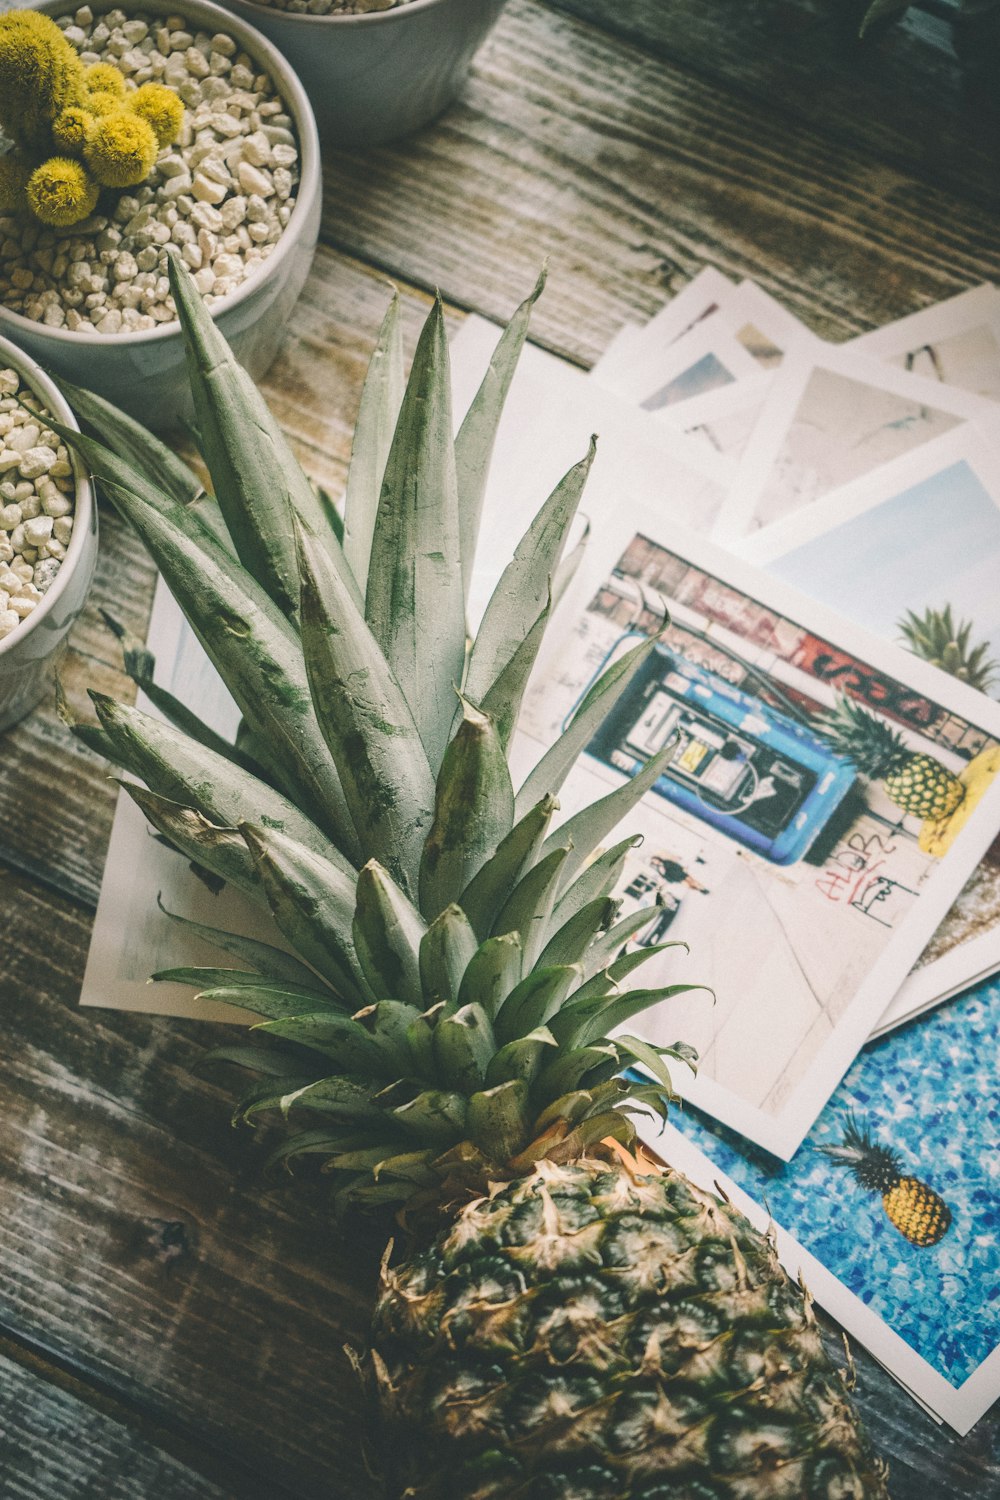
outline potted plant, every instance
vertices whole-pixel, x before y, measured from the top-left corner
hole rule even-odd
[[[91,487],[83,466],[69,454],[60,437],[48,427],[48,415],[72,430],[77,427],[69,406],[49,378],[33,362],[7,340],[0,337],[0,732],[24,716],[51,686],[53,670],[72,625],[81,610],[92,579],[97,551],[97,514]]]
[[[227,9],[265,34],[293,64],[310,96],[323,140],[338,145],[375,145],[417,130],[438,115],[453,100],[465,80],[472,57],[498,18],[506,0],[260,0],[224,0]]]
[[[169,245],[183,255],[209,305],[253,377],[261,377],[277,351],[284,327],[309,271],[318,234],[321,192],[318,138],[310,104],[292,69],[263,36],[208,0],[180,0],[171,4],[100,0],[78,8],[61,0],[44,0],[37,11],[11,13],[0,22],[0,70],[14,75],[32,35],[55,22],[85,78],[119,75],[118,97],[108,115],[101,114],[109,90],[89,88],[81,108],[59,109],[63,96],[36,106],[47,111],[40,136],[51,143],[42,151],[23,125],[29,110],[10,83],[0,94],[0,119],[10,148],[0,163],[0,329],[46,368],[106,397],[148,424],[161,428],[191,417],[182,345],[165,273]],[[170,134],[162,133],[143,175],[99,175],[97,150],[111,120],[151,91],[176,97],[179,115]],[[18,170],[50,168],[57,174],[47,198],[29,188],[16,197]],[[93,195],[76,208],[65,196],[92,181]],[[85,117],[78,149],[71,133],[81,114]]]

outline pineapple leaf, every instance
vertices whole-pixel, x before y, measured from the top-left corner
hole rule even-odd
[[[469,590],[491,457],[502,411],[527,334],[532,310],[545,285],[546,271],[544,266],[532,292],[518,308],[499,340],[488,369],[463,421],[455,441],[455,461],[458,491],[464,591]]]
[[[517,653],[526,636],[533,634],[539,617],[547,614],[550,606],[551,582],[559,563],[569,530],[597,449],[593,438],[587,456],[567,472],[535,517],[507,565],[487,605],[470,655],[465,691],[474,702],[480,703]]]
[[[475,1000],[482,1004],[489,1017],[494,1018],[506,998],[519,982],[521,977],[523,952],[520,937],[514,932],[484,941],[470,961],[463,976],[458,995],[458,1004],[463,1005]]]
[[[497,1039],[502,1045],[511,1042],[548,1022],[554,1016],[581,976],[581,971],[576,964],[533,969],[514,989],[500,1007],[494,1021]]]
[[[132,782],[120,781],[120,785],[137,805],[150,824],[183,855],[259,901],[261,897],[260,885],[253,865],[237,830],[217,827],[196,810],[168,799]]]
[[[675,1094],[669,1069],[663,1059],[662,1050],[638,1038],[625,1034],[617,1034],[613,1041],[618,1051],[640,1063],[666,1090],[669,1097],[674,1098]]]
[[[333,564],[318,543],[298,527],[302,649],[317,721],[332,756],[360,844],[408,889],[418,865],[434,802],[433,775],[409,706],[376,641]]]
[[[446,1087],[468,1094],[475,1092],[482,1084],[488,1066],[497,1049],[492,1025],[486,1011],[480,1004],[470,1003],[439,1020],[433,1034],[434,1053],[439,1078]]]
[[[602,1043],[563,1052],[545,1066],[535,1081],[534,1092],[540,1101],[550,1101],[584,1086],[587,1079],[596,1069],[610,1067],[617,1072],[619,1064],[617,1051],[613,1044]]]
[[[563,871],[570,852],[569,847],[560,847],[552,850],[521,878],[503,907],[495,924],[496,935],[513,932],[519,935],[523,952],[523,966],[526,971],[533,967],[543,946],[552,915]]]
[[[251,1028],[253,1032],[273,1036],[311,1048],[335,1059],[338,1066],[346,1071],[376,1078],[388,1077],[392,1070],[393,1060],[389,1049],[370,1036],[360,1024],[351,1017],[329,1010],[305,1012],[259,1023]]]
[[[539,1025],[526,1034],[499,1048],[488,1063],[485,1081],[489,1087],[520,1078],[530,1086],[537,1075],[547,1048],[556,1047],[555,1038],[547,1027]]]
[[[60,376],[60,387],[76,414],[104,445],[140,473],[155,474],[163,491],[171,500],[187,505],[205,498],[205,490],[197,476],[173,450],[125,412],[96,394],[72,383]]]
[[[593,859],[559,899],[553,917],[554,926],[561,925],[584,906],[601,897],[610,895],[618,885],[628,854],[642,842],[642,835],[632,835]]]
[[[390,875],[377,861],[371,860],[361,871],[357,881],[353,932],[356,951],[369,984],[376,995],[401,999],[420,1008],[422,1001],[422,990],[419,968],[419,950],[428,925]]]
[[[669,764],[675,751],[675,744],[672,739],[655,755],[648,760],[639,772],[611,792],[580,810],[557,830],[543,846],[542,857],[557,843],[569,843],[571,848],[562,872],[563,885],[570,881],[587,861],[592,851],[609,833],[613,831],[656,782]]]
[[[552,588],[552,610],[556,610],[568,590],[585,555],[590,534],[590,524],[587,520],[583,526],[581,534],[570,552],[565,555],[560,562],[553,579]]]
[[[269,944],[197,922],[167,910],[158,896],[159,910],[171,921],[181,926],[205,943],[249,965],[255,974],[267,979],[308,986],[317,984],[317,977],[312,970],[293,956]]]
[[[549,600],[503,669],[482,698],[481,708],[494,719],[501,742],[506,753],[512,740],[525,691],[549,620],[551,604]]]
[[[382,1000],[357,1012],[354,1017],[378,1043],[392,1060],[393,1070],[402,1075],[412,1074],[414,1067],[414,1055],[409,1039],[409,1031],[421,1014],[417,1007],[395,1000]]]
[[[440,765],[454,716],[454,689],[461,684],[465,655],[465,617],[447,351],[442,306],[436,301],[421,333],[386,466],[372,538],[365,604],[366,618],[408,700],[432,766]]]
[[[296,514],[324,539],[352,588],[353,579],[324,515],[322,505],[252,379],[238,362],[201,299],[190,274],[174,254],[168,257],[168,273],[184,339],[188,374],[199,420],[199,439],[220,508],[240,560],[285,615],[295,616],[300,597],[291,519]]]
[[[345,499],[344,526],[344,553],[362,596],[366,588],[370,552],[383,477],[405,385],[398,293],[394,290],[365,379],[354,436]]]
[[[336,1012],[336,1001],[328,992],[321,994],[281,988],[258,980],[257,986],[238,984],[221,984],[200,990],[198,999],[243,1009],[270,1020],[279,1020],[299,1016],[305,1011],[314,1011],[317,1005],[322,1005],[324,1012]]]
[[[520,817],[543,796],[557,794],[567,775],[606,717],[655,647],[655,638],[644,640],[604,670],[593,684],[579,704],[567,728],[542,756],[519,790],[515,802],[515,816]]]
[[[609,928],[620,908],[620,902],[608,897],[600,897],[581,908],[558,927],[539,956],[538,962],[540,966],[582,963],[587,952],[598,936]]]
[[[352,867],[314,824],[300,812],[297,806],[251,773],[167,723],[92,690],[90,694],[102,726],[114,747],[153,791],[177,803],[194,808],[217,826],[232,827],[249,816],[278,829],[335,863],[347,874],[353,876]]]
[[[378,1183],[382,1176],[398,1178],[424,1186],[431,1186],[438,1181],[437,1175],[431,1168],[437,1154],[433,1149],[385,1156],[371,1168],[374,1181]]]
[[[656,904],[634,910],[603,934],[599,935],[586,955],[585,976],[588,981],[602,972],[610,962],[612,968],[607,972],[614,972],[618,978],[618,964],[624,964],[629,955],[624,955],[621,950],[629,940],[658,917],[662,909]],[[627,973],[628,969],[621,971]]]
[[[528,1086],[523,1078],[515,1078],[473,1094],[468,1101],[468,1137],[492,1161],[505,1161],[516,1155],[526,1141],[529,1121]]]
[[[631,991],[621,995],[573,1002],[565,1007],[552,1021],[553,1033],[562,1047],[572,1049],[585,1046],[599,1039],[625,1022],[649,1009],[654,1004],[679,995],[703,989],[710,993],[704,985],[679,984],[673,986]]]
[[[445,752],[437,780],[433,823],[426,840],[420,864],[420,905],[427,919],[433,918],[450,903],[455,902],[513,827],[514,794],[503,745],[491,718],[462,699],[462,722]]]
[[[428,1007],[442,1001],[448,1004],[456,1003],[463,976],[478,949],[476,936],[465,914],[459,906],[453,904],[446,907],[429,926],[421,941],[419,951],[419,970],[425,1003]]]
[[[687,951],[685,943],[669,942],[636,948],[632,953],[624,953],[607,967],[600,970],[575,992],[573,1000],[581,1000],[611,993],[617,989],[620,981],[651,958],[671,948],[682,947]],[[650,908],[644,912],[648,921]],[[592,969],[592,960],[585,968]]]
[[[298,638],[250,576],[215,545],[195,536],[185,508],[176,506],[163,515],[128,491],[115,486],[111,491],[117,507],[139,532],[206,651],[256,736],[271,748],[284,770],[284,789],[297,803],[314,809],[316,820],[349,859],[359,858],[357,839],[336,771],[314,716]]]
[[[294,1062],[279,1049],[243,1043],[223,1045],[205,1052],[197,1062],[197,1070],[201,1072],[217,1063],[223,1062],[264,1074],[270,1077],[289,1079],[300,1071],[302,1064]]]
[[[391,1111],[391,1117],[407,1132],[427,1141],[442,1143],[452,1143],[461,1137],[465,1129],[467,1112],[466,1099],[458,1093],[441,1090],[427,1090]]]
[[[520,877],[533,864],[535,855],[540,848],[558,803],[553,797],[546,796],[523,815],[478,872],[460,896],[459,902],[480,939],[487,936],[498,912]]]
[[[385,1116],[382,1110],[372,1102],[370,1089],[356,1080],[339,1076],[330,1076],[286,1091],[280,1102],[281,1111],[287,1116],[293,1108],[301,1107],[365,1125],[385,1122]]]
[[[288,1163],[297,1156],[312,1154],[331,1156],[335,1154],[339,1146],[341,1138],[330,1134],[326,1129],[316,1129],[292,1134],[272,1150],[265,1159],[264,1169],[267,1174],[279,1165]]]
[[[353,947],[352,928],[355,897],[355,881],[337,865],[276,830],[259,825],[242,824],[240,832],[277,927],[298,953],[324,977],[344,1000],[355,1005],[369,998]]]

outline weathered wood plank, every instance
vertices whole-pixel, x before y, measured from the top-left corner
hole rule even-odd
[[[4,931],[4,1045],[0,1059],[4,1123],[0,1139],[0,1325],[33,1340],[135,1408],[235,1462],[237,1473],[258,1475],[261,1496],[292,1494],[305,1500],[366,1500],[372,1491],[359,1453],[360,1393],[341,1349],[347,1339],[362,1343],[380,1241],[333,1225],[326,1188],[262,1180],[262,1142],[227,1127],[229,1087],[191,1075],[204,1045],[232,1032],[75,1008],[89,932],[89,917],[55,894],[14,876],[0,888],[0,931]]]
[[[42,1365],[32,1369],[0,1352],[0,1483],[5,1500],[136,1500],[141,1496],[160,1496],[165,1500],[225,1500],[236,1491],[221,1488],[105,1411],[97,1410],[80,1395],[78,1382],[68,1389]]]
[[[902,24],[860,45],[857,34],[863,4],[839,0],[670,0],[548,0],[549,4],[718,84],[763,102],[773,115],[784,114],[788,131],[800,120],[829,136],[868,150],[888,164],[995,205],[1000,199],[996,74],[991,88],[973,86],[957,62],[949,25],[914,11]]]
[[[995,214],[809,127],[793,126],[775,111],[529,0],[513,0],[477,61],[463,99],[434,126],[405,142],[368,153],[327,153],[324,232],[327,242],[424,288],[439,287],[450,302],[502,319],[531,285],[545,255],[551,257],[551,283],[534,316],[535,336],[556,351],[589,365],[626,318],[646,318],[707,260],[736,276],[752,275],[825,335],[839,339],[999,273],[1000,255]]]

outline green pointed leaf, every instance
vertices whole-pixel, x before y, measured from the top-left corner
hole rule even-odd
[[[434,1032],[434,1049],[439,1078],[444,1085],[464,1094],[470,1094],[482,1085],[489,1062],[496,1052],[496,1041],[489,1018],[484,1008],[478,1004],[468,1004],[439,1020]]]
[[[323,548],[299,527],[298,538],[301,579],[301,622],[302,648],[317,720],[338,772],[353,823],[363,848],[382,863],[406,889],[412,889],[434,805],[434,778],[410,708],[380,648]]]
[[[467,1134],[470,1140],[492,1161],[505,1162],[516,1155],[525,1143],[529,1134],[530,1120],[527,1085],[523,1079],[516,1078],[473,1094],[468,1102]]]
[[[433,823],[428,834],[420,864],[420,905],[429,920],[459,897],[512,828],[514,795],[504,749],[491,718],[462,700],[463,720],[446,750],[437,780]]]
[[[320,825],[340,850],[352,861],[360,857],[357,839],[333,762],[315,719],[298,638],[249,575],[214,545],[193,536],[185,508],[175,506],[165,516],[122,488],[105,485],[118,509],[139,531],[171,590],[255,735],[272,751],[272,763],[281,763],[283,790]]]
[[[536,968],[521,981],[502,1004],[494,1022],[497,1039],[502,1045],[527,1034],[550,1021],[580,979],[581,971],[577,965],[565,965],[560,967]]]
[[[609,927],[618,911],[620,903],[608,897],[602,897],[584,906],[557,929],[547,943],[539,956],[538,963],[542,966],[549,965],[582,964],[588,951],[598,937]]]
[[[234,1045],[224,1045],[207,1051],[197,1062],[197,1072],[220,1062],[225,1062],[273,1077],[291,1078],[301,1071],[301,1063],[293,1060],[276,1048],[242,1043]]]
[[[660,1049],[638,1038],[627,1035],[617,1034],[613,1041],[617,1049],[641,1064],[666,1090],[670,1097],[676,1097],[669,1070],[663,1059]]]
[[[382,1000],[357,1012],[354,1018],[373,1038],[387,1056],[391,1057],[394,1071],[402,1077],[414,1071],[414,1055],[409,1039],[409,1033],[415,1022],[420,1019],[421,1013],[417,1007],[394,1000]]]
[[[353,868],[315,824],[302,814],[295,804],[261,780],[165,722],[92,690],[90,694],[103,729],[152,791],[175,802],[194,808],[219,827],[232,827],[245,820],[265,823],[337,864],[348,878],[353,878]]]
[[[432,766],[440,765],[454,717],[454,690],[461,684],[465,654],[465,618],[447,352],[442,306],[436,302],[421,333],[388,459],[372,540],[365,606],[366,617],[407,697]]]
[[[592,852],[622,821],[657,781],[671,761],[676,748],[672,739],[654,756],[650,758],[639,772],[608,794],[580,810],[556,831],[543,847],[543,856],[552,847],[570,842],[573,847],[563,869],[562,878],[564,887],[587,862]]]
[[[441,1090],[427,1090],[410,1101],[392,1110],[391,1117],[408,1133],[430,1142],[450,1143],[461,1138],[465,1129],[467,1108],[465,1099],[459,1094]]]
[[[570,851],[569,847],[560,847],[552,850],[521,878],[502,909],[495,923],[495,931],[498,936],[508,932],[517,933],[520,938],[523,952],[523,966],[526,971],[533,967],[545,942],[545,936],[550,923],[563,873]]]
[[[601,969],[575,992],[574,999],[582,1000],[611,993],[617,989],[623,979],[651,958],[671,948],[681,947],[688,951],[686,944],[674,942],[642,946],[631,952],[622,954],[606,967]],[[594,959],[588,954],[588,962],[585,966],[585,973],[592,968]],[[606,961],[606,952],[599,955]]]
[[[461,528],[461,551],[465,592],[469,589],[490,463],[500,418],[527,333],[532,309],[545,284],[546,272],[544,267],[531,294],[519,307],[502,335],[491,359],[488,370],[464,419],[455,442],[455,457]]]
[[[528,1033],[501,1047],[489,1062],[485,1079],[487,1086],[493,1086],[519,1078],[531,1086],[542,1065],[545,1052],[558,1046],[551,1032],[546,1026],[538,1026]]]
[[[598,937],[587,953],[584,965],[585,978],[589,980],[611,965],[612,971],[617,972],[617,965],[626,961],[630,956],[621,952],[625,944],[659,917],[662,908],[655,904],[635,910]],[[630,972],[627,967],[623,972]]]
[[[386,1177],[397,1178],[423,1186],[435,1186],[440,1180],[432,1165],[438,1154],[436,1149],[394,1154],[386,1156],[372,1168],[372,1175],[377,1182]]]
[[[546,795],[556,795],[576,761],[655,647],[656,639],[651,638],[642,641],[608,667],[586,693],[567,728],[541,758],[518,791],[515,803],[515,816],[520,817]]]
[[[269,1153],[265,1160],[264,1166],[265,1172],[271,1172],[277,1165],[286,1164],[296,1157],[303,1155],[316,1155],[331,1156],[337,1151],[340,1138],[323,1129],[303,1131],[290,1136]]]
[[[331,862],[274,829],[244,823],[240,831],[278,929],[302,957],[318,971],[347,1002],[357,1005],[370,998],[362,977],[352,935],[356,880]]]
[[[254,1118],[257,1114],[280,1110],[283,1093],[284,1079],[279,1083],[267,1078],[243,1093],[235,1104],[231,1117],[231,1124],[235,1127],[247,1125],[254,1129]],[[305,1085],[311,1081],[309,1077],[303,1077],[300,1084]]]
[[[292,521],[296,514],[321,537],[353,588],[353,579],[334,536],[330,534],[320,502],[252,379],[237,361],[178,256],[168,256],[168,273],[184,339],[188,375],[198,416],[200,445],[212,479],[214,492],[240,560],[286,616],[293,616],[298,608],[299,592]]]
[[[450,1004],[456,1001],[463,976],[478,947],[475,934],[465,914],[460,907],[453,904],[446,907],[430,925],[421,942],[419,952],[419,970],[425,1003],[428,1007],[441,1000]]]
[[[631,835],[593,859],[567,888],[558,901],[553,917],[554,925],[559,926],[566,922],[584,906],[604,896],[610,896],[615,890],[621,878],[627,857],[642,841],[642,835]]]
[[[606,1036],[616,1028],[660,1002],[681,994],[707,989],[702,985],[680,984],[667,987],[630,991],[622,995],[575,1002],[566,1005],[552,1021],[553,1033],[562,1047],[572,1049],[584,1046]]]
[[[862,20],[858,36],[863,39],[875,28],[881,23],[888,23],[901,17],[911,8],[912,0],[873,0]]]
[[[197,811],[160,796],[135,783],[120,780],[119,784],[137,805],[147,820],[166,840],[191,861],[200,865],[260,902],[262,895],[256,871],[237,830],[214,826]]]
[[[547,603],[507,664],[482,698],[481,709],[494,719],[500,740],[505,752],[509,749],[519,716],[524,695],[548,623],[551,605]]]
[[[480,939],[487,937],[496,917],[517,881],[533,863],[558,804],[553,797],[545,797],[523,815],[499,845],[494,854],[485,862],[458,900]]]
[[[344,527],[344,553],[362,596],[366,590],[370,550],[384,473],[405,385],[398,294],[394,289],[367,372],[354,434],[345,500]]]
[[[605,1044],[585,1047],[562,1053],[544,1067],[535,1081],[533,1092],[538,1101],[547,1102],[585,1086],[591,1074],[598,1069],[618,1070],[618,1050],[612,1045]]]
[[[515,932],[486,940],[478,949],[465,970],[458,996],[459,1004],[479,1003],[492,1019],[508,995],[520,981],[522,970],[522,948],[520,938]]]
[[[292,1108],[302,1107],[347,1120],[366,1123],[385,1120],[384,1112],[372,1102],[370,1090],[364,1085],[354,1080],[338,1076],[331,1076],[286,1092],[281,1101],[281,1107],[286,1116]]]
[[[569,1091],[565,1094],[554,1099],[539,1113],[534,1123],[536,1131],[540,1132],[553,1125],[573,1126],[583,1119],[593,1102],[593,1095],[587,1090],[578,1089]]]
[[[356,951],[369,985],[375,994],[402,1000],[419,1007],[423,1004],[419,968],[419,949],[427,927],[420,914],[389,874],[377,861],[372,860],[361,870],[357,883],[353,932]]]
[[[181,504],[188,504],[205,497],[204,488],[196,475],[171,448],[128,414],[95,393],[76,385],[60,376],[59,385],[77,416],[102,443],[140,472],[156,476],[157,484],[171,499]]]
[[[445,1002],[439,1002],[422,1013],[413,1021],[407,1032],[407,1040],[413,1061],[413,1069],[415,1076],[433,1085],[437,1080],[437,1070],[435,1058],[433,1036],[437,1023],[445,1012]]]
[[[583,525],[581,534],[570,552],[563,557],[556,571],[552,585],[552,611],[556,610],[567,592],[585,555],[589,541],[591,527],[589,521]]]
[[[301,1016],[305,1013],[317,1013],[317,1005],[322,1006],[323,1012],[338,1013],[336,1002],[331,995],[280,988],[272,982],[266,983],[259,980],[257,985],[233,984],[221,984],[202,989],[197,998],[205,1001],[243,1009],[270,1020],[280,1020]]]
[[[302,986],[318,985],[319,981],[311,969],[290,954],[269,944],[197,922],[167,910],[158,898],[159,910],[171,921],[183,927],[204,942],[248,965],[256,974],[269,979],[288,982]]]
[[[392,1058],[353,1018],[327,1010],[258,1023],[252,1032],[273,1036],[310,1048],[336,1060],[338,1066],[345,1071],[375,1078],[387,1078],[391,1072]]]
[[[474,702],[481,703],[543,614],[547,614],[551,604],[551,584],[596,451],[593,438],[587,456],[564,476],[535,517],[504,570],[486,608],[470,655],[465,691]]]

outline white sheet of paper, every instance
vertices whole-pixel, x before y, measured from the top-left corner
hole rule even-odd
[[[976,423],[966,423],[743,540],[741,554],[889,640],[899,640],[898,620],[907,612],[950,607],[957,627],[964,621],[972,625],[972,642],[986,641],[990,658],[1000,663],[1000,449]],[[973,878],[935,939],[934,948],[941,956],[916,968],[877,1025],[879,1033],[910,1018],[985,973],[1000,968],[1000,871],[991,860]],[[987,694],[1000,700],[1000,665]]]
[[[983,397],[900,370],[845,347],[833,347],[815,342],[805,343],[789,353],[775,377],[715,530],[719,540],[738,547],[744,535],[777,521],[965,421],[978,420],[985,425],[996,418],[993,404]]]
[[[709,315],[671,343],[665,344],[645,330],[624,347],[611,374],[592,372],[592,378],[617,397],[651,412],[660,413],[710,392],[752,376],[762,368],[717,312]]]
[[[991,283],[985,283],[888,325],[859,336],[848,345],[853,350],[935,380],[976,393],[1000,402],[1000,291]]]
[[[630,1024],[643,1037],[667,1045],[679,1036],[702,1056],[698,1080],[676,1080],[682,1091],[716,1118],[787,1159],[886,1007],[1000,827],[1000,782],[994,782],[943,858],[934,858],[918,847],[920,824],[907,820],[881,789],[850,785],[857,802],[842,829],[837,819],[799,803],[774,839],[748,843],[739,821],[745,795],[712,822],[705,813],[699,766],[713,776],[720,734],[789,735],[783,777],[797,754],[789,718],[758,699],[742,666],[730,675],[733,650],[785,693],[814,707],[832,707],[838,683],[861,684],[870,704],[909,701],[922,722],[940,724],[932,750],[921,735],[907,734],[915,749],[929,750],[958,773],[965,762],[946,746],[966,743],[971,753],[1000,742],[1000,706],[639,505],[628,505],[594,528],[552,666],[530,690],[520,724],[523,737],[550,744],[607,656],[637,634],[651,634],[664,604],[683,637],[682,671],[651,659],[649,670],[667,675],[637,686],[646,696],[621,701],[606,730],[607,745],[583,759],[559,794],[563,818],[623,781],[668,730],[692,655],[715,663],[689,709],[709,727],[682,740],[678,761],[687,778],[684,802],[671,790],[651,791],[607,843],[637,832],[645,837],[626,870],[625,892],[640,901],[666,886],[679,911],[668,936],[690,943],[692,959],[653,958],[639,973],[644,986],[688,980],[709,984],[717,996],[713,1007],[700,994],[676,998]],[[829,821],[836,840],[815,864],[804,859]],[[739,709],[726,710],[727,684],[744,676]],[[751,801],[777,796],[758,773]],[[817,786],[828,787],[833,765],[815,772]],[[726,712],[735,712],[740,729],[723,729]]]
[[[714,267],[706,266],[699,272],[677,293],[669,299],[653,319],[639,329],[629,324],[615,337],[591,372],[598,381],[612,389],[623,373],[627,376],[629,359],[637,342],[644,344],[648,336],[661,349],[667,347],[718,308],[723,297],[734,289],[734,283]]]

